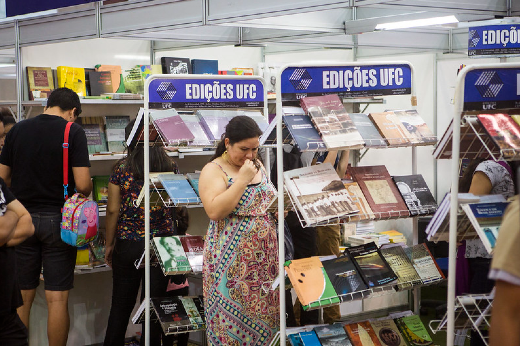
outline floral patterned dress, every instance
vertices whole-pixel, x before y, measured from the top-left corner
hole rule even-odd
[[[276,191],[268,181],[263,169],[261,183],[248,186],[234,210],[224,219],[210,222],[204,249],[203,288],[208,343],[212,345],[232,345],[236,346],[257,345],[268,345],[279,327],[279,293],[269,289],[278,274],[278,245],[274,218],[265,211],[276,195]],[[227,174],[229,187],[233,181]]]

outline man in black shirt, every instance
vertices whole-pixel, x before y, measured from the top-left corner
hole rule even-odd
[[[28,345],[28,337],[27,330],[17,314],[16,309],[23,304],[22,298],[16,276],[16,256],[14,246],[20,243],[30,236],[34,234],[34,227],[29,213],[7,188],[3,180],[0,178],[0,288],[0,345],[7,346],[19,346]]]
[[[65,127],[68,121],[74,121],[81,112],[81,105],[77,94],[66,88],[59,88],[52,92],[48,99],[44,113],[30,119],[19,122],[7,134],[0,158],[0,175],[10,187],[12,192],[31,214],[35,228],[35,234],[16,247],[18,278],[24,305],[18,309],[18,314],[28,328],[30,311],[39,281],[42,264],[48,312],[47,332],[50,345],[66,345],[70,323],[68,311],[68,300],[69,290],[73,288],[74,271],[77,249],[61,241],[60,231],[61,209],[64,203],[63,170],[63,144]],[[88,196],[92,189],[86,134],[80,125],[74,123],[70,128],[68,156],[69,178],[68,195],[72,196],[75,190]]]

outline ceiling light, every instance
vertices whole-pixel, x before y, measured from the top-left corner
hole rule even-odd
[[[407,28],[427,26],[457,23],[459,22],[455,16],[451,15],[451,16],[436,17],[412,20],[393,22],[387,23],[383,23],[376,25],[375,30],[387,30]]]

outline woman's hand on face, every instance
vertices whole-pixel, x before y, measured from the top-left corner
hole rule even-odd
[[[259,169],[256,166],[252,160],[246,159],[239,171],[238,174],[237,180],[241,180],[247,184],[249,184],[253,179],[256,175]]]

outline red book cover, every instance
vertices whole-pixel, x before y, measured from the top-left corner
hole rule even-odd
[[[404,217],[409,215],[409,211],[396,186],[384,165],[377,166],[350,167],[350,172],[353,178],[358,184],[366,198],[372,210],[377,218],[383,218]]]
[[[366,346],[370,345],[377,346],[382,346],[376,334],[369,321],[364,321],[344,325],[344,328],[348,335],[351,341],[354,346]]]
[[[185,236],[180,236],[181,243],[185,252],[191,267],[194,272],[198,272],[202,271],[203,259],[203,251],[204,245],[202,236]]]
[[[517,155],[517,150],[520,150],[520,126],[507,114],[478,114],[477,117],[489,135],[500,148],[503,158],[511,158]]]

